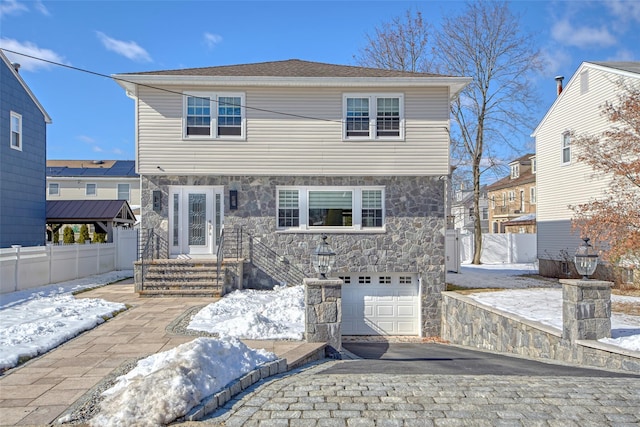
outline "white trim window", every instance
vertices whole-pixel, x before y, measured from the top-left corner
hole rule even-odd
[[[348,93],[343,95],[343,140],[404,140],[404,94],[374,94]]]
[[[521,166],[517,163],[512,165],[511,166],[511,179],[515,179],[519,177],[519,166]]]
[[[88,197],[93,197],[97,195],[97,184],[93,183],[86,183],[85,186],[85,195]]]
[[[12,111],[10,113],[10,147],[15,150],[22,151],[22,115]]]
[[[384,225],[384,187],[335,187],[311,186],[309,187],[277,187],[277,228],[307,230],[346,229],[358,230],[369,229],[382,229]]]
[[[532,204],[536,204],[536,187],[530,187],[530,203]]]
[[[564,132],[562,135],[562,145],[561,149],[562,157],[562,164],[567,164],[571,163],[571,137],[569,132]]]
[[[130,184],[126,183],[118,183],[117,186],[117,200],[126,200],[128,203],[130,200]]]
[[[514,202],[515,200],[515,192],[511,190],[511,191],[508,192],[508,201],[510,202]]]
[[[218,93],[206,92],[185,92],[183,106],[183,139],[244,139],[245,131],[245,93],[228,93],[222,92]]]
[[[51,196],[59,196],[60,194],[60,187],[59,183],[50,182],[48,186],[48,195]]]

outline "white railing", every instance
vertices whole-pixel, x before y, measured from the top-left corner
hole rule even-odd
[[[90,276],[116,270],[132,270],[137,252],[137,230],[114,229],[114,243],[53,245],[30,247],[15,246],[10,248],[0,248],[0,294],[33,288],[41,286]]]

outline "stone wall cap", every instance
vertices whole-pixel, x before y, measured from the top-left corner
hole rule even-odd
[[[343,280],[339,279],[330,279],[308,278],[304,278],[303,281],[304,285],[308,286],[335,287],[343,285]]]
[[[613,282],[597,280],[570,279],[560,279],[559,282],[564,285],[578,286],[585,287],[604,287],[606,286],[613,287],[614,283]]]

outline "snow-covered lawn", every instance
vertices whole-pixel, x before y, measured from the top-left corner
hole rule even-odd
[[[287,339],[302,340],[304,333],[304,295],[302,286],[286,287],[282,286],[270,291],[244,290],[230,293],[216,303],[208,305],[195,315],[188,326],[189,329],[216,333],[221,337],[234,337],[248,339]]]
[[[457,286],[467,288],[509,288],[509,290],[492,292],[481,292],[467,295],[475,300],[492,307],[562,330],[562,292],[561,285],[557,282],[527,277],[538,273],[536,266],[532,264],[482,265],[472,265],[468,264],[461,266],[461,273],[447,273],[446,281]],[[612,337],[599,340],[603,342],[629,350],[640,351],[640,317],[613,312],[611,317]],[[613,294],[612,302],[622,302],[640,305],[640,297],[622,296]]]

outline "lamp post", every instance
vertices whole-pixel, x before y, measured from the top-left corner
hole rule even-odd
[[[588,280],[589,276],[593,274],[596,269],[598,260],[598,255],[589,243],[589,238],[584,236],[583,242],[577,249],[575,254],[574,261],[578,274],[583,275],[582,280]]]
[[[327,241],[327,235],[323,234],[321,242],[317,246],[315,251],[313,254],[313,266],[317,273],[319,273],[321,279],[326,279],[328,274],[331,270],[335,261],[335,253]]]

